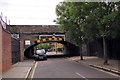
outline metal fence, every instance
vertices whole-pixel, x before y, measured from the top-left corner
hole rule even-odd
[[[12,38],[12,64],[14,64],[20,61],[20,41],[18,39]]]

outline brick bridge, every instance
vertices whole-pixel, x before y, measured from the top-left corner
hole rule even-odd
[[[35,42],[38,38],[39,40],[39,35],[53,35],[51,34],[60,35],[65,35],[64,37],[64,41],[53,41],[56,42],[60,43],[64,45],[64,54],[69,55],[67,56],[72,55],[77,55],[79,54],[78,49],[80,49],[76,46],[71,42],[70,43],[69,37],[66,36],[65,32],[64,32],[60,29],[58,25],[10,25],[9,24],[8,29],[12,34],[12,36],[18,38],[20,42],[20,52],[21,60],[23,60],[25,55],[26,57],[30,58],[32,55],[32,51],[31,51],[33,47],[37,45],[36,43],[35,45]],[[29,45],[25,45],[25,42],[26,40],[31,42],[27,42],[29,43]]]

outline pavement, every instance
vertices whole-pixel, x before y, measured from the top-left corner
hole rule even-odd
[[[5,79],[8,78],[27,78],[29,74],[29,73],[34,65],[35,61],[34,63],[34,60],[24,60],[23,62],[19,62],[13,65],[12,66],[10,69],[2,74],[2,78],[4,79],[5,77]]]
[[[80,60],[80,57],[78,56],[74,56],[76,57],[70,57],[67,59],[72,60],[79,63],[83,63],[95,68],[101,69],[106,71],[114,73],[120,75],[120,60],[114,60],[110,59],[108,62],[109,65],[105,65],[103,64],[104,60],[101,58],[95,57],[93,56],[89,57],[91,56],[86,56],[82,57],[84,58],[84,60]]]

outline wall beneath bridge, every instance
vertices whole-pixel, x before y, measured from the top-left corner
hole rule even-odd
[[[65,45],[64,43],[64,54],[68,55],[66,56],[71,56],[80,55],[79,52],[79,47],[71,43],[67,42],[66,43]]]

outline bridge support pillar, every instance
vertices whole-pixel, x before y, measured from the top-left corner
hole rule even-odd
[[[24,40],[20,40],[20,61],[23,61],[24,59]]]

